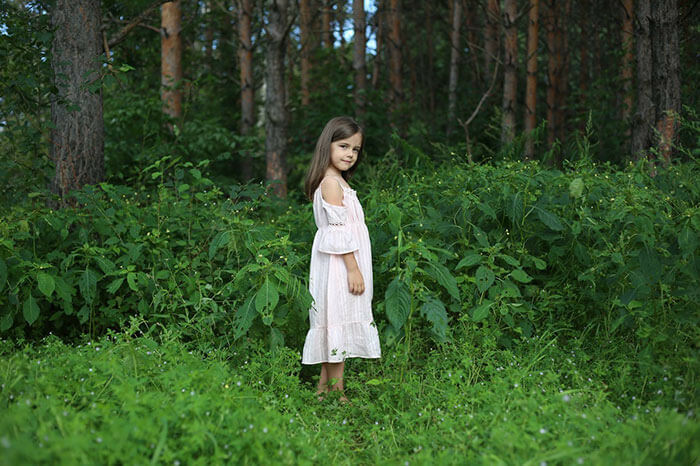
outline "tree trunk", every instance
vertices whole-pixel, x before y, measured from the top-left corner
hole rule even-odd
[[[517,94],[517,74],[518,52],[517,29],[515,22],[517,15],[517,0],[505,0],[503,17],[505,34],[504,51],[504,76],[503,99],[502,107],[503,115],[501,137],[501,143],[505,144],[512,143],[514,136],[516,119],[515,114],[515,105]]]
[[[448,105],[447,137],[449,137],[451,133],[455,117],[457,96],[458,71],[460,48],[460,32],[462,8],[462,0],[453,0],[452,15],[451,50],[449,81],[448,90],[449,88]]]
[[[309,87],[310,83],[311,61],[312,49],[314,42],[312,39],[313,35],[312,30],[312,23],[313,17],[311,11],[311,0],[300,0],[299,6],[300,14],[301,68],[300,72],[301,102],[302,106],[308,106],[310,103],[310,91]]]
[[[181,83],[183,75],[182,68],[181,8],[180,0],[164,3],[161,7],[161,97],[164,113],[172,119],[179,119],[182,115],[182,94]]]
[[[679,21],[677,0],[656,0],[652,10],[652,18],[653,24],[652,33],[653,81],[652,90],[656,111],[656,119],[655,126],[658,132],[658,144],[662,163],[666,166],[670,163],[673,147],[677,137],[681,107],[680,84],[680,53],[678,31],[680,27]]]
[[[530,0],[529,21],[527,43],[527,74],[525,100],[525,106],[524,129],[527,135],[524,158],[531,161],[534,157],[534,141],[532,133],[536,126],[537,81],[537,58],[539,19],[538,11],[539,7],[539,0]]]
[[[381,56],[384,45],[384,16],[382,12],[382,3],[380,3],[377,8],[374,18],[376,25],[376,44],[375,55],[373,60],[371,84],[373,89],[377,89],[379,85],[380,69],[381,71],[382,60]]]
[[[427,59],[428,65],[425,71],[428,90],[428,107],[430,114],[434,114],[435,110],[435,91],[433,83],[434,63],[434,53],[433,28],[433,17],[432,2],[425,2],[426,34]]]
[[[587,94],[590,77],[589,66],[590,56],[589,47],[583,45],[580,49],[580,68],[579,81],[580,105],[585,108],[587,107]],[[582,0],[580,4],[580,26],[582,37],[583,39],[591,37],[593,33],[590,29],[590,19],[589,14],[590,4],[590,0]]]
[[[353,0],[354,38],[354,44],[353,67],[355,75],[355,81],[354,98],[356,110],[356,115],[361,119],[365,112],[366,90],[367,86],[366,65],[365,55],[366,53],[366,25],[364,5],[364,0]]]
[[[546,96],[547,108],[548,132],[547,141],[551,148],[557,140],[562,141],[564,136],[564,108],[567,90],[567,67],[565,62],[567,51],[565,27],[568,11],[570,11],[570,4],[569,0],[562,2],[558,0],[544,0],[546,15],[547,42],[548,56],[548,84]],[[560,162],[556,158],[555,163]]]
[[[253,46],[251,36],[251,26],[253,9],[252,0],[238,0],[238,28],[239,42],[238,53],[240,73],[241,111],[241,115],[240,130],[242,135],[248,135],[251,131],[255,124],[254,92],[255,92],[253,77]],[[245,154],[241,162],[242,176],[244,180],[251,180],[253,177],[252,158]]]
[[[55,174],[50,186],[51,191],[61,197],[60,206],[71,204],[68,198],[70,191],[80,189],[86,185],[101,182],[104,177],[104,131],[101,84],[99,83],[100,55],[103,51],[101,31],[101,1],[91,0],[57,0],[51,12],[51,23],[55,32],[52,44],[52,67],[57,94],[51,105],[51,135],[50,156],[55,165]],[[88,89],[90,83],[97,85],[94,92]]]
[[[266,87],[265,104],[266,154],[266,180],[272,184],[272,190],[277,196],[285,198],[287,194],[286,155],[287,112],[285,106],[284,60],[285,52],[285,42],[287,30],[287,0],[273,0],[269,1],[268,20],[266,27],[268,38],[266,53],[265,80]]]
[[[331,29],[332,5],[331,0],[323,0],[323,4],[321,14],[321,20],[322,24],[321,35],[324,48],[333,48],[333,35]]]
[[[389,7],[387,11],[387,17],[389,25],[388,50],[389,52],[389,79],[391,87],[391,91],[390,110],[395,114],[403,99],[402,68],[401,42],[400,19],[400,0],[389,0]]]
[[[656,120],[652,89],[652,48],[650,24],[651,18],[651,0],[637,0],[636,7],[636,26],[635,35],[637,70],[637,107],[633,129],[632,148],[635,158],[648,157],[648,150],[653,144],[653,130]]]
[[[473,0],[465,0],[466,6],[464,13],[465,19],[466,36],[468,47],[468,55],[473,69],[475,81],[480,83],[482,79],[478,55],[476,54],[475,44],[477,44],[477,37],[476,32],[478,28],[477,21],[478,20],[476,7]]]
[[[633,10],[633,0],[622,0],[622,18],[621,41],[623,53],[621,68],[621,79],[623,86],[623,95],[621,113],[622,121],[627,124],[630,122],[630,118],[633,106],[632,95],[632,91],[634,60],[634,49]],[[628,142],[631,135],[630,127],[628,126],[625,135]]]
[[[486,14],[486,18],[484,35],[485,69],[484,71],[486,83],[491,82],[494,67],[498,52],[498,45],[500,18],[500,7],[499,0],[488,0]]]

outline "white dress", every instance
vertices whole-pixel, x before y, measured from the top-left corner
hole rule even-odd
[[[303,351],[302,364],[315,364],[325,362],[341,362],[350,357],[373,358],[382,357],[377,329],[372,314],[373,283],[371,257],[371,247],[368,230],[364,222],[364,214],[354,190],[344,187],[339,183],[343,191],[343,206],[330,205],[322,197],[320,185],[313,194],[313,207],[315,222],[318,228],[312,247],[309,288],[314,301],[309,313],[310,329],[307,334]],[[365,290],[362,295],[354,295],[349,292],[346,266],[341,255],[353,251],[364,280]]]

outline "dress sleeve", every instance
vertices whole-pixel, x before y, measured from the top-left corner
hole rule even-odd
[[[359,248],[358,244],[346,222],[347,218],[347,208],[344,206],[337,206],[323,201],[323,209],[327,217],[329,225],[320,230],[319,246],[318,250],[323,253],[334,254],[344,254],[358,250]]]

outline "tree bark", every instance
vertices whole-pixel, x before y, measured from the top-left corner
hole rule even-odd
[[[527,43],[527,74],[525,100],[525,106],[524,129],[527,135],[524,158],[531,161],[534,157],[534,141],[532,133],[536,126],[537,81],[538,56],[537,52],[538,44],[539,14],[539,0],[530,0],[530,7],[528,15],[529,21]]]
[[[363,0],[353,0],[354,34],[354,43],[353,66],[355,77],[355,81],[354,98],[356,110],[356,114],[361,120],[365,112],[366,92],[367,85],[366,66],[365,54],[366,56],[366,18]]]
[[[252,0],[238,0],[238,33],[239,37],[238,54],[240,74],[241,112],[240,130],[242,135],[249,135],[255,124],[255,117],[254,94],[255,91],[253,73],[253,46],[251,36],[251,28],[253,9]],[[242,179],[249,180],[253,178],[253,162],[250,156],[244,155],[241,161]]]
[[[517,28],[515,23],[517,14],[517,0],[505,0],[503,17],[505,37],[504,46],[504,80],[502,109],[503,113],[501,137],[501,143],[505,144],[512,143],[514,136],[516,119],[515,114],[515,105],[517,94],[517,75],[518,53]]]
[[[621,67],[621,79],[623,86],[623,95],[621,111],[621,118],[624,123],[629,123],[633,106],[632,91],[634,59],[633,0],[623,0],[621,9],[622,17],[621,42],[623,53]],[[628,126],[625,134],[628,141],[631,134],[631,127]]]
[[[547,74],[548,78],[548,84],[546,96],[547,108],[548,132],[547,141],[551,148],[557,140],[562,141],[565,135],[565,107],[568,90],[567,82],[568,78],[568,37],[566,29],[566,23],[570,10],[570,0],[559,1],[555,0],[544,0],[546,15],[545,23],[547,32],[548,66]],[[554,163],[559,163],[558,157]]]
[[[377,89],[379,85],[379,80],[382,61],[382,52],[384,45],[384,16],[382,10],[383,3],[380,3],[378,6],[374,16],[374,20],[376,24],[376,31],[375,35],[376,39],[376,44],[375,55],[373,60],[371,84],[373,89]]]
[[[435,91],[433,83],[434,63],[434,53],[435,49],[433,37],[433,6],[432,2],[425,2],[426,33],[427,61],[428,65],[425,71],[428,90],[428,108],[430,113],[434,115],[435,109]]]
[[[321,34],[324,48],[333,48],[333,35],[331,29],[332,7],[331,0],[323,0],[323,4],[321,14],[321,21],[322,25]]]
[[[681,109],[680,82],[680,52],[678,32],[680,26],[679,21],[677,0],[656,0],[652,12],[653,27],[652,31],[653,83],[652,89],[656,112],[656,124],[659,153],[662,163],[666,166],[670,163],[679,125],[679,117]]]
[[[449,88],[448,103],[447,137],[449,137],[452,131],[456,110],[459,60],[460,48],[460,32],[462,9],[462,0],[453,0],[452,15],[451,46],[450,68],[448,90]]]
[[[182,66],[181,7],[180,0],[164,3],[161,7],[161,97],[164,113],[172,119],[179,119],[182,115],[182,94],[181,83],[183,75]]]
[[[488,0],[486,12],[486,18],[484,34],[484,55],[485,62],[484,71],[486,82],[490,82],[493,74],[494,64],[497,59],[499,38],[500,12],[500,7],[499,0]]]
[[[585,46],[580,47],[580,63],[579,86],[579,91],[581,98],[581,102],[580,103],[583,108],[587,107],[587,94],[590,77],[589,66],[590,56],[589,47]],[[581,5],[580,24],[581,33],[584,38],[591,37],[592,33],[590,29],[590,20],[589,16],[590,0],[582,0],[580,4]]]
[[[266,26],[268,37],[266,52],[265,81],[266,86],[265,105],[266,155],[266,179],[272,186],[272,191],[279,197],[286,198],[287,192],[286,153],[286,146],[288,119],[285,104],[284,61],[287,30],[287,16],[288,0],[270,0],[268,14],[268,22]]]
[[[389,78],[391,89],[390,109],[394,115],[398,109],[403,100],[402,65],[401,40],[400,17],[400,0],[389,0],[389,7],[387,11],[387,17],[389,25],[388,50],[389,52]]]
[[[103,51],[101,31],[101,6],[99,0],[57,0],[51,13],[51,23],[55,32],[52,44],[52,67],[57,94],[51,105],[51,135],[50,156],[55,166],[55,173],[50,185],[51,191],[59,196],[61,206],[69,205],[68,194],[87,185],[101,182],[104,177],[104,131],[101,84],[99,83],[100,55]],[[94,92],[88,89],[92,82],[97,88]]]
[[[312,26],[313,17],[311,11],[311,0],[300,0],[299,8],[300,10],[300,30],[301,52],[300,80],[301,102],[302,106],[308,106],[310,103],[310,76],[312,64],[311,62],[312,48],[314,44],[312,30]]]
[[[634,156],[638,158],[647,157],[649,148],[653,145],[653,130],[656,119],[652,90],[652,48],[650,24],[651,18],[651,0],[637,0],[636,7],[636,28],[635,33],[637,72],[637,105],[635,119],[633,127],[632,147]]]

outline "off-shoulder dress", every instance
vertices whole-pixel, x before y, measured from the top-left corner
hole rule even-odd
[[[373,283],[370,238],[364,219],[364,214],[355,192],[337,180],[343,191],[342,207],[330,204],[323,199],[320,184],[314,193],[313,200],[314,219],[318,229],[313,242],[310,269],[309,289],[314,301],[309,312],[310,329],[307,334],[303,351],[302,364],[314,364],[326,362],[336,363],[352,357],[369,358],[381,358],[381,350],[376,326],[372,314]],[[364,280],[366,290],[360,295],[354,295],[349,292],[346,267],[341,254],[353,252]]]

